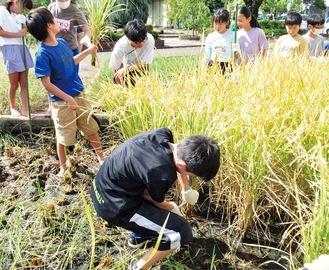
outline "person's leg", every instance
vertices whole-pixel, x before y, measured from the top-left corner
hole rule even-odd
[[[13,72],[15,73],[8,74],[9,78],[10,85],[8,93],[9,101],[10,105],[10,109],[11,115],[16,116],[22,115],[21,114],[17,108],[16,103],[16,94],[18,87],[19,77],[19,73],[17,72]]]
[[[66,147],[62,144],[57,142],[57,152],[59,160],[60,166],[60,173],[59,171],[58,176],[62,176],[65,172],[66,168]]]
[[[134,268],[142,267],[138,269],[144,270],[142,269],[148,269],[162,259],[166,257],[176,250],[176,249],[160,251],[158,249],[155,253],[151,258],[150,257],[152,253],[153,252],[153,248],[150,248],[147,253],[136,263],[136,267]],[[150,260],[148,259],[150,258]]]
[[[50,95],[48,92],[47,96],[48,102],[48,107],[47,111],[45,115],[50,117],[52,114],[51,103],[50,99]]]
[[[104,160],[103,152],[102,150],[102,146],[100,140],[100,138],[98,132],[95,132],[97,133],[91,135],[88,137],[96,153],[98,160],[101,166],[103,164]]]
[[[137,263],[134,267],[143,267],[140,269],[147,269],[151,266],[167,256],[177,249],[190,243],[193,238],[191,228],[188,222],[184,218],[165,209],[159,208],[152,203],[146,200],[143,200],[136,213],[132,217],[128,217],[129,222],[123,221],[120,226],[129,230],[132,230],[135,234],[144,238],[148,238],[153,240],[153,242],[157,241],[161,229],[166,221],[167,221],[165,229],[158,249],[155,254],[148,263],[143,266],[141,265],[149,259],[152,252],[152,249],[145,254]]]
[[[63,175],[66,169],[66,150],[67,152],[66,145],[73,145],[75,141],[76,131],[76,112],[72,110],[66,103],[65,101],[57,101],[51,103],[52,109],[52,117],[54,124],[56,133],[57,149],[58,158],[59,158],[60,171],[58,175],[59,176]]]
[[[22,115],[27,116],[29,116],[28,109],[28,99],[27,86],[26,79],[28,75],[28,70],[25,71],[27,72],[19,72],[19,82],[21,90],[21,94],[20,92],[21,97],[22,109],[21,108]]]

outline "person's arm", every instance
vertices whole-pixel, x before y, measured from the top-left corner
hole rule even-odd
[[[26,28],[22,29],[21,29],[17,32],[8,32],[4,30],[0,27],[0,36],[8,38],[14,38],[25,37],[27,33],[27,32]]]
[[[211,48],[211,36],[210,34],[206,37],[205,48],[204,54],[205,60],[205,62],[208,66],[210,59],[211,61],[211,53],[212,55]]]
[[[179,173],[177,173],[178,179],[180,184],[182,188],[182,192],[184,192],[188,190],[190,186],[189,185],[189,180],[187,176],[188,175],[182,175]]]
[[[85,25],[81,27],[85,35],[87,35],[90,39],[92,36],[92,32],[89,26],[87,25]]]
[[[95,46],[92,46],[83,51],[77,55],[75,56],[74,57],[75,64],[77,64],[81,62],[86,56],[90,54],[98,52],[97,51],[97,46],[93,45]]]
[[[149,193],[147,189],[145,189],[143,194],[143,198],[151,202],[160,208],[170,211],[173,210],[174,207],[173,204],[170,203],[166,201],[161,202],[157,202],[153,200]]]
[[[58,87],[51,83],[50,78],[50,76],[43,76],[45,77],[41,77],[41,81],[43,86],[44,86],[47,91],[53,94],[59,98],[67,102],[72,110],[76,110],[78,107],[77,103],[76,102],[73,97],[67,94],[58,88]]]

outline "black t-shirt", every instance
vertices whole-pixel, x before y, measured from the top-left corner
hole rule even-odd
[[[128,140],[115,149],[111,155],[104,162],[96,176],[94,186],[101,198],[95,206],[101,216],[105,218],[109,218],[131,212],[142,201],[143,192],[146,187],[153,200],[160,202],[164,201],[165,195],[172,184],[176,181],[177,177],[176,167],[173,160],[173,154],[167,142],[173,143],[173,139],[172,132],[167,128],[160,128],[155,130],[150,131],[139,134]]]

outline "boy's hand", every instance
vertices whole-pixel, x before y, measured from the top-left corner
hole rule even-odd
[[[98,49],[99,48],[95,45],[90,44],[92,45],[85,50],[90,54],[95,53],[96,53]]]
[[[74,111],[78,109],[78,106],[74,98],[72,97],[67,101],[69,105],[71,110],[75,110]]]
[[[181,216],[183,216],[179,209],[179,208],[175,202],[171,201],[169,203],[173,205],[173,209],[170,210],[171,212]]]
[[[184,200],[188,203],[192,205],[196,205],[195,204],[198,200],[199,196],[199,192],[195,190],[194,190],[190,187],[187,191],[183,191],[182,194]]]

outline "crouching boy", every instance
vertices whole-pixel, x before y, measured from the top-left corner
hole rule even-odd
[[[112,153],[104,162],[91,186],[91,196],[97,213],[110,224],[132,231],[128,244],[132,247],[137,247],[145,241],[157,238],[169,212],[171,212],[159,247],[154,256],[150,259],[153,249],[152,247],[131,269],[148,269],[154,264],[167,256],[178,248],[191,242],[193,238],[190,225],[181,215],[179,209],[175,203],[165,201],[165,196],[170,187],[175,183],[177,176],[181,186],[183,199],[188,203],[193,205],[197,202],[199,193],[189,186],[188,176],[195,176],[202,177],[204,181],[209,181],[215,176],[219,168],[219,158],[220,154],[218,145],[211,139],[203,135],[190,136],[175,144],[172,133],[168,128],[159,128],[135,136],[119,146]]]

